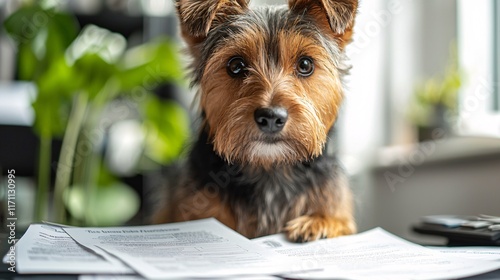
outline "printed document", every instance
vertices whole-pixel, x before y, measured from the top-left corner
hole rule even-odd
[[[213,219],[208,219],[178,223],[148,226],[105,228],[63,228],[77,242],[92,249],[100,248],[122,260],[140,274],[151,279],[158,279],[192,277],[214,278],[233,275],[259,275],[283,273],[290,273],[296,271],[296,265],[286,257],[256,245],[247,239]]]
[[[427,248],[455,257],[459,257],[475,259],[484,260],[500,261],[500,247],[488,246],[478,246],[456,247],[441,247],[427,246]]]
[[[17,269],[19,273],[51,273],[66,274],[89,273],[112,273],[121,274],[134,272],[118,260],[110,256],[104,258],[94,253],[78,244],[60,227],[48,225],[36,224],[32,224],[16,245],[17,263]]]
[[[277,276],[300,279],[450,279],[476,275],[500,269],[500,249],[495,247],[426,248],[401,239],[379,228],[359,234],[301,244],[291,243],[281,234],[249,240],[213,219],[149,226],[108,228],[68,228],[51,225],[33,224],[17,243],[15,258],[16,270],[23,274],[87,274],[81,279],[119,279],[130,280],[150,278],[194,278],[217,279],[273,279]],[[4,262],[13,256],[6,255]]]
[[[322,240],[304,244],[289,243],[282,234],[273,235],[251,240],[264,247],[271,248],[278,253],[302,261],[304,267],[324,267],[325,270],[285,276],[291,278],[318,279],[330,279],[334,278],[349,279],[447,279],[460,278],[484,273],[500,269],[500,262],[460,258],[438,252],[406,241],[387,232],[380,228],[377,228],[366,232],[354,235]]]

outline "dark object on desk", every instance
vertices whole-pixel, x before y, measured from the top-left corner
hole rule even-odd
[[[477,229],[462,227],[458,227],[452,228],[440,225],[436,225],[424,223],[421,223],[413,226],[413,231],[419,233],[423,234],[439,236],[448,238],[448,246],[500,246],[500,231],[492,231],[487,228],[481,228]]]

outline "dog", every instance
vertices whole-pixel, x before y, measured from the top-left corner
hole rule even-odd
[[[192,86],[197,88],[201,122],[198,138],[192,145],[178,183],[170,190],[168,198],[154,216],[154,223],[175,222],[213,217],[245,236],[251,238],[282,232],[292,241],[305,242],[355,233],[352,196],[347,179],[334,154],[327,153],[327,143],[331,135],[343,97],[343,79],[350,67],[346,65],[345,47],[350,42],[358,4],[358,0],[289,0],[288,5],[249,8],[248,0],[177,0],[176,4],[182,36],[192,59],[191,69]]]

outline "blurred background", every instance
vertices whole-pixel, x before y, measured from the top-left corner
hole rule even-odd
[[[79,225],[143,224],[154,203],[152,192],[159,185],[166,184],[173,165],[183,157],[182,149],[193,134],[196,111],[190,106],[194,95],[184,78],[185,61],[172,0],[50,0],[42,1],[0,0],[0,17],[3,27],[0,33],[0,120],[1,218],[6,220],[8,176],[10,170],[15,170],[17,224],[26,225],[33,221],[47,219]],[[500,4],[493,0],[371,0],[361,2],[355,28],[354,40],[347,50],[353,68],[346,80],[345,102],[337,124],[338,132],[332,142],[349,174],[355,195],[358,226],[361,231],[378,226],[410,239],[424,242],[422,238],[411,233],[410,226],[422,216],[441,214],[473,215],[482,214],[500,215]],[[283,4],[287,1],[252,0],[252,5]]]

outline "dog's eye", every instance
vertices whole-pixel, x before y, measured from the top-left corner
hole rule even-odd
[[[246,63],[242,57],[236,56],[230,59],[227,64],[226,68],[229,75],[234,78],[242,77],[243,76],[248,72]]]
[[[300,57],[298,61],[297,60],[296,70],[298,75],[303,77],[307,77],[311,75],[314,71],[314,64],[312,58],[308,57]]]

